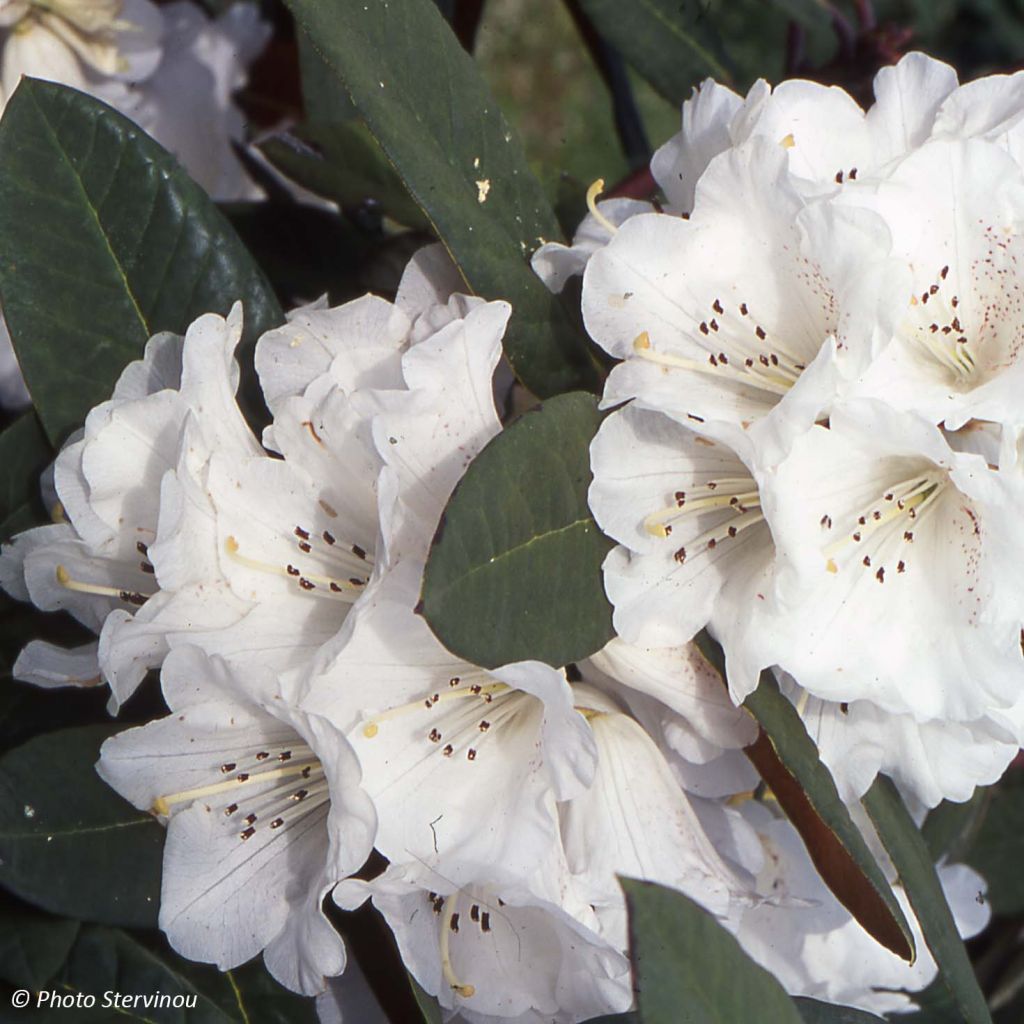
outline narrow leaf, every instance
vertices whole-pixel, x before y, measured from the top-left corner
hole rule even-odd
[[[758,739],[745,751],[800,834],[819,873],[838,900],[878,942],[907,961],[914,961],[915,949],[912,931],[882,870],[853,821],[795,708],[781,693],[771,672],[764,672],[757,690],[743,703],[762,727]],[[724,657],[720,647],[704,633],[696,640],[703,654],[724,678]]]
[[[862,800],[878,835],[898,873],[925,940],[939,968],[939,972],[963,1013],[966,1024],[991,1024],[991,1017],[937,875],[926,843],[913,821],[893,783],[886,777],[880,775]]]
[[[0,433],[0,542],[7,541],[14,533],[32,526],[39,518],[39,475],[53,457],[53,451],[34,413],[30,410]]]
[[[736,939],[705,910],[678,891],[647,882],[621,878],[629,916],[630,952],[642,1024],[680,1024],[681,1020],[697,1024],[729,1024],[755,1020],[760,1024],[802,1024],[795,1005],[777,980],[743,951]]]
[[[138,927],[154,926],[157,918],[164,830],[148,815],[138,811],[111,790],[94,772],[100,744],[118,728],[105,725],[73,728],[38,736],[0,758],[0,884],[22,898],[52,912],[91,921]]]
[[[505,339],[505,351],[522,382],[541,398],[574,388],[597,388],[598,368],[585,337],[560,301],[549,293],[532,272],[526,259],[541,241],[560,237],[559,227],[542,188],[529,169],[520,145],[469,55],[465,52],[431,0],[287,0],[288,5],[321,58],[352,98],[363,121],[460,268],[469,289],[487,298],[505,298],[515,309]]]
[[[616,0],[581,0],[581,6],[600,34],[617,48],[639,73],[668,100],[679,105],[689,96],[694,85],[709,76],[724,84],[732,84],[734,69],[714,27],[708,5],[697,0],[636,0],[630,5],[629,18],[624,17],[621,3]]]
[[[225,313],[236,299],[243,300],[249,339],[281,321],[282,313],[267,281],[213,202],[180,168],[174,158],[125,117],[91,97],[52,83],[25,78],[4,110],[0,130],[0,299],[22,369],[47,436],[57,446],[95,404],[107,398],[124,364],[139,356],[148,336],[165,329],[182,333],[191,321],[206,311]]]
[[[423,1018],[423,1024],[442,1024],[443,1020],[442,1010],[436,999],[423,989],[410,972],[408,976],[413,996]]]
[[[590,481],[589,444],[600,422],[596,399],[581,392],[556,397],[522,416],[491,441],[475,459],[453,493],[434,538],[424,576],[421,610],[434,632],[451,651],[475,664],[490,667],[533,658],[559,667],[592,654],[612,638],[611,613],[602,585],[601,564],[612,544],[599,531],[586,502]]]

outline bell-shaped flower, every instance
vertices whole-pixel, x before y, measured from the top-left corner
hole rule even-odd
[[[869,211],[847,209],[821,202],[809,203],[794,189],[782,150],[758,139],[715,158],[698,182],[694,212],[688,220],[664,214],[633,216],[589,262],[584,276],[583,309],[588,333],[614,357],[624,361],[609,376],[602,401],[609,406],[630,398],[644,408],[658,410],[686,425],[720,425],[755,438],[769,464],[781,456],[790,436],[825,412],[844,383],[859,375],[890,338],[906,299],[905,271],[886,257],[890,241],[883,221]]]
[[[507,1019],[522,1024],[571,1024],[628,1010],[633,1000],[628,959],[600,935],[594,913],[564,891],[570,884],[555,860],[535,885],[512,882],[490,875],[485,866],[458,884],[448,877],[443,864],[436,869],[419,863],[393,865],[370,883],[351,881],[340,884],[334,895],[341,906],[352,909],[370,896],[394,933],[403,962],[418,982],[447,1012],[456,1011],[469,1024],[490,1024]]]
[[[285,986],[308,995],[323,990],[327,978],[341,973],[345,965],[345,946],[323,913],[322,901],[335,884],[360,868],[372,849],[375,822],[372,804],[361,789],[359,764],[342,735],[325,720],[298,710],[270,672],[248,671],[240,677],[222,659],[206,657],[197,648],[180,647],[168,656],[161,676],[170,716],[122,733],[104,742],[97,770],[107,782],[140,809],[149,810],[167,823],[159,923],[175,950],[190,959],[214,963],[224,971],[240,965],[262,951],[269,971]]]
[[[370,589],[349,617],[340,651],[313,682],[303,705],[348,731],[380,819],[376,847],[391,860],[441,858],[472,871],[484,867],[519,878],[531,873],[557,840],[556,801],[575,797],[592,781],[596,756],[593,737],[563,673],[539,662],[525,662],[485,671],[448,653],[413,609],[419,596],[420,566],[409,560],[398,565]]]
[[[909,714],[920,721],[944,718],[967,722],[1019,701],[1024,690],[1024,659],[1021,652],[1022,591],[1017,570],[1023,556],[1015,514],[1022,500],[1020,475],[991,469],[983,457],[953,450],[938,429],[923,419],[862,399],[834,411],[828,428],[816,426],[795,441],[790,456],[762,482],[761,498],[772,525],[777,554],[775,585],[778,615],[764,631],[772,649],[766,663],[780,665],[814,695],[833,701],[869,700],[887,712]]]

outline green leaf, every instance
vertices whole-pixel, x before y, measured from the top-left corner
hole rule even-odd
[[[801,1024],[798,1010],[777,980],[743,951],[736,939],[699,905],[677,891],[648,882],[622,878],[629,917],[630,951],[642,1024],[725,1024],[755,1020],[760,1024]]]
[[[79,1006],[69,1009],[42,1005],[31,1019],[56,1024],[73,1014],[76,1024],[129,1020],[159,1024],[316,1024],[318,1020],[314,1000],[288,992],[269,975],[259,957],[239,968],[224,973],[209,965],[192,962],[169,950],[161,935],[150,942],[141,936],[105,926],[86,925],[74,940],[46,979],[46,989],[65,997],[94,997],[95,1007]],[[138,1005],[112,1005],[114,994],[139,998]],[[176,1007],[158,1004],[154,999],[161,996],[187,1004]],[[23,987],[42,989],[43,984],[33,986],[25,981],[13,981]]]
[[[14,901],[0,894],[0,978],[14,986],[36,990],[41,989],[57,972],[64,963],[79,931],[79,922],[47,915],[14,905]]]
[[[805,997],[799,997],[794,1000],[804,1024],[885,1024],[884,1019],[868,1012],[845,1006],[836,1005]]]
[[[963,859],[972,867],[981,873],[988,883],[988,898],[996,914],[1015,914],[1024,911],[1024,873],[1020,870],[1024,859],[1024,780],[1020,779],[1019,773],[1010,772],[992,792],[989,809]]]
[[[442,1011],[436,999],[424,990],[410,972],[408,976],[410,986],[416,1003],[422,1015],[424,1024],[442,1024],[443,1020]]]
[[[589,446],[601,418],[593,396],[575,393],[556,397],[523,415],[492,440],[476,458],[451,496],[431,548],[424,576],[421,610],[437,637],[454,653],[477,665],[492,667],[532,658],[560,667],[594,653],[612,639],[611,612],[602,584],[601,564],[612,544],[598,530],[586,500],[590,481]]]
[[[281,322],[282,313],[267,281],[218,209],[166,151],[123,116],[93,98],[53,83],[24,79],[5,109],[0,130],[0,302],[28,385],[47,436],[57,446],[93,406],[106,399],[125,363],[139,356],[148,337],[162,330],[183,332],[190,322],[205,311],[226,312],[237,298],[244,302],[248,339]]]
[[[966,1024],[992,1024],[984,996],[979,987],[971,964],[946,900],[926,843],[914,823],[893,783],[887,777],[879,776],[863,799],[863,803],[897,872],[940,973],[962,1011]]]
[[[945,857],[954,862],[963,861],[977,839],[987,820],[994,798],[999,791],[994,787],[977,787],[970,800],[960,803],[943,801],[928,813],[921,830],[933,863]],[[1019,861],[1014,861],[1011,882],[1019,882],[1019,873],[1016,868]],[[990,898],[992,880],[990,874],[984,873],[990,885]],[[1018,839],[1017,833],[1010,833],[1011,841]],[[1020,819],[1024,828],[1024,813]],[[1018,799],[1024,796],[1019,793]]]
[[[620,0],[581,0],[581,6],[600,34],[617,48],[639,73],[667,99],[678,105],[688,98],[694,85],[709,76],[724,84],[732,84],[734,77],[734,69],[711,20],[707,5],[696,0],[634,0],[625,18]]]
[[[15,533],[30,527],[40,520],[39,475],[53,457],[53,451],[34,413],[30,410],[0,433],[0,542],[6,541]]]
[[[369,200],[376,201],[391,218],[410,228],[429,230],[430,224],[420,207],[410,198],[401,179],[384,155],[374,137],[362,122],[354,120],[342,123],[307,123],[289,132],[279,134],[261,143],[259,148],[280,171],[305,188],[344,207],[357,206]]]
[[[139,927],[156,924],[164,831],[152,817],[133,808],[102,781],[94,770],[101,742],[119,729],[115,725],[77,727],[38,736],[0,758],[0,883],[20,897],[53,912],[90,921]]]
[[[757,689],[744,702],[744,707],[752,713],[762,729],[756,742],[745,751],[801,836],[816,869],[835,896],[876,941],[909,962],[916,956],[912,931],[883,872],[852,819],[795,708],[780,691],[772,673],[763,672]],[[696,639],[697,647],[725,680],[724,655],[720,646],[703,631]]]
[[[340,4],[327,0],[286,0],[298,23],[354,102],[363,121],[456,262],[470,290],[489,299],[505,298],[515,309],[505,339],[505,352],[522,382],[541,398],[574,388],[598,388],[597,362],[575,319],[532,273],[526,258],[542,239],[560,238],[559,227],[539,182],[532,176],[520,146],[469,55],[465,53],[431,0],[349,0]]]

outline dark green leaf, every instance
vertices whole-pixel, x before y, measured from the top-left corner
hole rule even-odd
[[[743,951],[736,939],[699,905],[677,891],[648,882],[622,878],[629,916],[630,950],[642,1024],[730,1024],[755,1020],[760,1024],[800,1024],[801,1019],[794,1004],[777,980]]]
[[[601,35],[616,47],[642,76],[672,103],[681,104],[689,95],[694,86],[709,75],[725,85],[733,81],[733,68],[712,22],[707,5],[696,0],[633,0],[626,18],[619,0],[581,0],[581,6]]]
[[[985,999],[977,983],[973,969],[946,900],[927,846],[891,780],[880,775],[864,798],[863,803],[898,874],[928,946],[939,968],[939,972],[956,1000],[967,1024],[992,1024]]]
[[[0,758],[0,883],[25,900],[53,912],[92,921],[140,927],[156,923],[164,831],[152,817],[136,810],[108,787],[93,770],[101,742],[119,727],[102,725],[68,729],[38,736]]]
[[[960,803],[944,801],[929,812],[921,830],[928,847],[932,861],[936,862],[945,857],[954,862],[962,861],[973,845],[988,816],[997,789],[990,787],[977,787],[970,800]],[[1012,874],[1015,881],[1019,878],[1015,860]],[[990,897],[991,893],[991,877],[986,873],[986,880],[990,882]]]
[[[14,986],[36,990],[41,988],[53,977],[63,964],[79,931],[79,922],[52,916],[15,904],[14,900],[0,893],[0,978]]]
[[[849,1007],[826,1003],[818,1000],[802,997],[794,999],[804,1024],[885,1024],[883,1019],[871,1013]]]
[[[423,989],[413,976],[408,974],[409,982],[415,1001],[422,1015],[424,1024],[442,1024],[443,1020],[442,1012],[437,1000]]]
[[[53,451],[34,413],[30,410],[0,433],[0,527],[0,543],[16,533],[33,525],[40,520],[39,475],[53,457]]]
[[[221,213],[171,156],[130,121],[93,98],[53,83],[24,79],[6,108],[0,129],[0,302],[46,434],[56,446],[96,403],[107,398],[124,364],[139,356],[148,336],[165,329],[182,333],[193,319],[206,311],[226,312],[237,298],[244,302],[248,338],[280,322],[282,314],[269,285]]]
[[[455,260],[470,289],[488,298],[507,298],[515,309],[505,340],[505,350],[520,379],[541,398],[576,387],[597,388],[597,364],[573,318],[555,296],[551,296],[530,269],[527,258],[542,238],[555,240],[561,233],[541,186],[530,171],[519,144],[482,79],[471,57],[465,53],[431,0],[348,0],[340,4],[325,0],[287,0],[299,24],[349,95],[386,157]]]
[[[575,393],[554,398],[519,418],[492,440],[472,463],[450,499],[432,545],[424,577],[421,610],[435,633],[450,650],[474,664],[490,667],[533,658],[559,667],[592,654],[612,638],[611,613],[602,585],[601,564],[612,544],[598,530],[586,500],[590,481],[589,444],[601,420],[596,400],[588,394]]]
[[[379,203],[382,211],[395,220],[411,228],[428,230],[430,225],[422,210],[409,196],[401,179],[387,160],[373,136],[361,122],[353,120],[345,123],[309,123],[260,143],[260,149],[280,171],[305,188],[344,207],[358,206],[369,200]]]
[[[798,831],[817,870],[836,897],[877,941],[909,962],[915,957],[914,936],[883,872],[852,819],[795,708],[781,693],[771,672],[763,672],[757,690],[743,702],[762,728],[758,740],[745,751]],[[703,654],[725,680],[723,650],[704,632],[695,640]]]
[[[967,863],[981,873],[988,883],[988,897],[995,913],[1010,914],[1024,911],[1024,872],[1020,869],[1024,861],[1024,781],[1015,773],[1009,773],[993,791],[988,812],[964,858]]]

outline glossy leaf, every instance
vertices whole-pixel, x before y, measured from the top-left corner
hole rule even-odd
[[[409,974],[408,979],[416,1004],[422,1015],[423,1024],[442,1024],[443,1020],[442,1010],[437,1000],[422,988],[413,976]]]
[[[886,776],[879,776],[862,801],[897,872],[940,973],[962,1012],[965,1024],[991,1024],[990,1014],[941,886],[926,843],[913,821],[893,783]]]
[[[723,84],[732,84],[734,70],[720,38],[714,28],[714,17],[707,5],[696,0],[634,0],[626,18],[619,0],[581,0],[581,6],[600,34],[617,48],[641,75],[672,103],[680,104],[689,97],[693,87],[706,77],[714,78]]]
[[[40,518],[39,475],[53,457],[53,451],[34,413],[30,410],[0,433],[0,542],[6,541],[10,536],[35,524]]]
[[[515,308],[505,339],[505,350],[520,380],[541,397],[580,387],[597,388],[599,378],[596,360],[576,321],[556,297],[550,295],[529,267],[528,256],[542,239],[557,239],[561,232],[541,186],[531,172],[515,134],[502,115],[471,57],[466,54],[431,0],[370,0],[338,4],[327,0],[288,0],[288,5],[318,53],[355,103],[358,113],[410,194],[456,261],[469,289],[490,299],[505,298]]]
[[[963,861],[978,839],[986,824],[995,797],[1004,791],[1003,787],[978,787],[970,799],[960,804],[945,800],[929,812],[922,826],[921,831],[929,850],[932,861],[936,862],[945,857],[954,862]],[[1012,848],[1006,864],[1013,863],[1012,881],[1019,882],[1019,873],[1016,869],[1020,855],[1024,853],[1023,844],[1014,860]],[[1010,843],[1020,842],[1020,834],[1011,823],[1006,836]],[[1024,828],[1024,807],[1017,815],[1018,828]],[[990,886],[989,894],[991,899],[992,873],[982,871]],[[1024,802],[1024,792],[1017,788],[1016,802]],[[992,824],[997,831],[1003,823],[997,819]],[[1004,784],[1007,792],[1013,783],[1008,778]],[[1001,815],[1009,808],[1005,805],[999,809]],[[1020,906],[1024,909],[1024,896]]]
[[[386,159],[374,137],[361,122],[353,120],[342,123],[310,123],[272,137],[260,144],[260,149],[280,171],[305,188],[344,207],[360,205],[371,199],[388,215],[406,227],[429,230],[429,221],[420,208],[409,196],[401,179]]]
[[[166,151],[123,116],[93,98],[53,83],[24,79],[7,105],[0,126],[0,302],[29,388],[46,434],[55,446],[82,421],[90,408],[107,398],[124,364],[139,356],[148,337],[162,330],[181,332],[204,311],[226,312],[237,298],[244,302],[249,339],[281,321],[282,313],[267,281],[218,209]]]
[[[878,942],[907,961],[914,960],[915,950],[911,929],[882,870],[840,798],[831,774],[818,757],[818,752],[793,705],[782,695],[772,674],[764,672],[757,690],[743,703],[762,727],[758,739],[745,751],[800,834],[817,871],[836,897]],[[724,678],[724,658],[720,647],[703,632],[696,641],[705,656]]]
[[[642,1024],[678,1024],[682,1019],[695,1024],[729,1024],[756,1019],[759,1024],[801,1024],[801,1018],[792,1000],[776,979],[743,951],[736,939],[703,908],[678,891],[647,882],[621,878],[629,915],[630,952]]]
[[[526,659],[537,659],[559,667],[592,654],[612,638],[611,611],[602,586],[601,564],[612,544],[599,531],[586,502],[590,479],[589,444],[601,420],[596,401],[590,394],[574,393],[554,398],[521,416],[490,442],[470,466],[451,497],[433,541],[424,577],[421,610],[434,632],[451,651],[475,664],[492,667]]]
[[[73,728],[39,735],[0,758],[0,883],[23,899],[56,913],[91,921],[140,927],[156,924],[164,830],[150,815],[138,811],[102,782],[94,769],[101,743],[119,727],[104,725]]]

